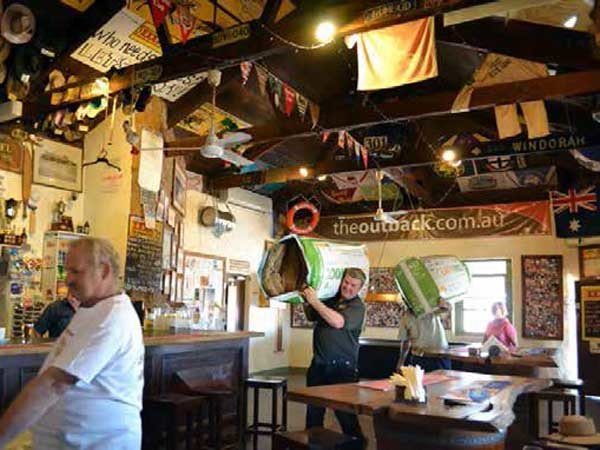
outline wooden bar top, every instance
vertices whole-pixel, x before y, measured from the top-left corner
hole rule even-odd
[[[144,342],[146,346],[190,344],[244,339],[264,336],[264,333],[247,331],[234,332],[194,330],[180,330],[176,331],[166,331],[144,332]],[[48,353],[52,347],[54,341],[47,339],[35,339],[30,342],[23,343],[21,340],[7,340],[0,343],[0,356],[16,355],[39,354]]]
[[[508,427],[514,420],[512,409],[518,395],[527,392],[537,392],[552,385],[552,381],[548,379],[490,375],[477,373],[444,370],[432,372],[434,374],[442,374],[453,379],[427,386],[427,404],[411,404],[395,401],[395,390],[383,391],[362,387],[356,383],[297,388],[290,389],[288,393],[289,400],[366,415],[374,415],[388,410],[391,420],[422,425],[430,423],[437,426],[453,426],[476,431],[496,431]],[[477,381],[508,381],[512,383],[490,399],[489,403],[465,406],[452,406],[445,404],[442,395],[457,388],[467,387]]]

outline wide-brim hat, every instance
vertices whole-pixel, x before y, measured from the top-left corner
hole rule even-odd
[[[588,446],[586,445],[600,445],[600,433],[597,433],[593,420],[584,416],[576,415],[568,415],[562,417],[559,422],[559,432],[551,434],[547,437],[548,440],[568,444]]]
[[[0,21],[0,32],[6,40],[13,44],[23,44],[29,42],[33,37],[35,33],[36,23],[35,17],[30,9],[23,4],[13,3],[7,7]]]

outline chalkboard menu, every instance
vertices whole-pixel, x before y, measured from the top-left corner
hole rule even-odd
[[[595,285],[581,287],[582,322],[582,340],[596,339],[600,339],[600,286]]]
[[[130,216],[129,228],[127,244],[125,276],[125,289],[143,292],[160,292],[161,288],[162,268],[161,269],[162,246],[162,222],[156,222],[156,228],[152,229],[146,228],[144,219],[134,216]]]

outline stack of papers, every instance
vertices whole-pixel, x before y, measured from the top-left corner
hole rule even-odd
[[[487,402],[496,395],[503,389],[512,384],[510,381],[476,381],[468,386],[453,390],[441,396],[442,399],[457,403],[468,405],[471,404],[479,404]]]

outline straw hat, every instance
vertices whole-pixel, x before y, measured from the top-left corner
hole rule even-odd
[[[0,31],[3,37],[12,44],[24,44],[30,41],[35,33],[36,21],[32,11],[23,4],[13,3],[7,7],[0,22]]]
[[[593,420],[584,416],[578,415],[568,415],[562,417],[559,422],[559,433],[554,433],[548,436],[547,439],[553,441],[569,444],[580,445],[600,445],[600,433],[597,433]]]

